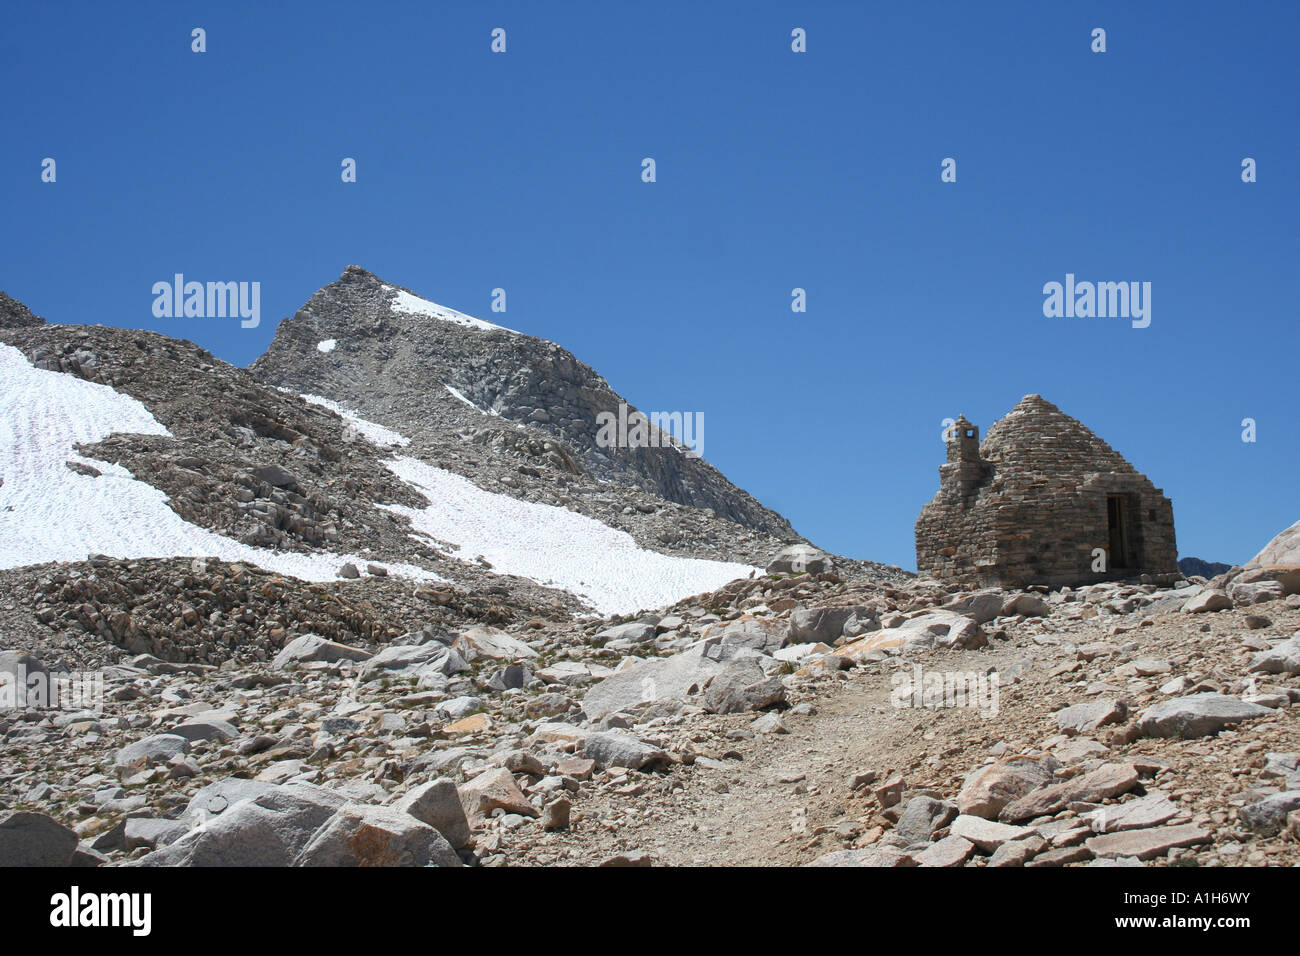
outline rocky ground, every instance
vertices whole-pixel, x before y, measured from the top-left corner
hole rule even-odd
[[[1133,581],[1051,592],[955,592],[920,578],[854,573],[809,549],[794,549],[756,577],[636,619],[520,618],[489,624],[394,618],[371,635],[283,633],[269,661],[230,654],[218,664],[138,654],[105,667],[103,710],[27,710],[0,715],[0,854],[15,862],[69,862],[105,865],[372,864],[581,865],[801,864],[910,866],[1289,865],[1300,863],[1300,595],[1242,573],[1165,588]],[[38,671],[40,662],[9,651],[2,666]],[[349,596],[318,585],[320,606]],[[321,625],[338,618],[316,607]]]

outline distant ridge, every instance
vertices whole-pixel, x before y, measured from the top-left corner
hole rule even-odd
[[[1195,557],[1185,557],[1178,560],[1179,570],[1186,576],[1200,576],[1209,579],[1230,570],[1231,565],[1220,562],[1211,562]]]

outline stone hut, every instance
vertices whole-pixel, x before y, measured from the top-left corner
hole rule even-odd
[[[923,509],[915,525],[918,571],[965,586],[1070,586],[1145,575],[1162,584],[1178,577],[1172,503],[1151,481],[1081,423],[1035,393],[1022,399],[1007,415],[992,425],[981,444],[978,428],[961,416],[946,432],[947,462],[940,466],[941,490]]]

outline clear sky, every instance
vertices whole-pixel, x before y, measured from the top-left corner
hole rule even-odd
[[[913,519],[938,488],[942,419],[962,413],[985,429],[1026,393],[1038,392],[1093,428],[1173,498],[1180,554],[1240,563],[1299,517],[1300,430],[1295,423],[1297,367],[1300,3],[688,3],[467,2],[15,4],[1,35],[0,286],[50,320],[149,328],[195,341],[241,366],[265,350],[277,323],[352,262],[445,305],[563,344],[642,410],[703,412],[705,457],[815,542],[836,552],[914,567]],[[179,272],[194,280],[261,282],[262,325],[244,330],[236,319],[154,319],[152,285]],[[1045,317],[1043,286],[1070,273],[1080,280],[1151,282],[1151,320]],[[340,181],[344,157],[357,160],[357,183]],[[507,313],[489,311],[496,287],[507,290]],[[1243,158],[1257,161],[1257,183],[1242,183]],[[956,183],[941,182],[941,161],[956,159]],[[206,29],[206,53],[191,52],[193,28]],[[792,312],[792,289],[806,289],[807,312]],[[489,49],[496,27],[506,29],[506,53]],[[642,182],[643,158],[655,159],[657,182]],[[807,52],[791,51],[793,29],[805,29]],[[1106,53],[1091,52],[1096,27],[1106,29]],[[1256,442],[1241,441],[1245,417],[1256,419]],[[56,182],[41,182],[44,158],[55,159]]]

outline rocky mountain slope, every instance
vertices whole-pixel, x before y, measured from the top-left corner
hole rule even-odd
[[[0,648],[40,650],[55,665],[97,664],[147,652],[172,661],[262,660],[301,633],[381,643],[419,626],[554,620],[599,608],[646,609],[750,572],[794,537],[785,520],[763,510],[700,461],[683,467],[787,537],[744,527],[713,512],[594,476],[557,440],[534,428],[479,414],[438,386],[451,404],[446,419],[419,421],[411,438],[367,420],[322,396],[301,396],[217,359],[198,346],[154,333],[95,326],[49,324],[6,295],[0,299],[0,417],[6,438],[0,463]]]

